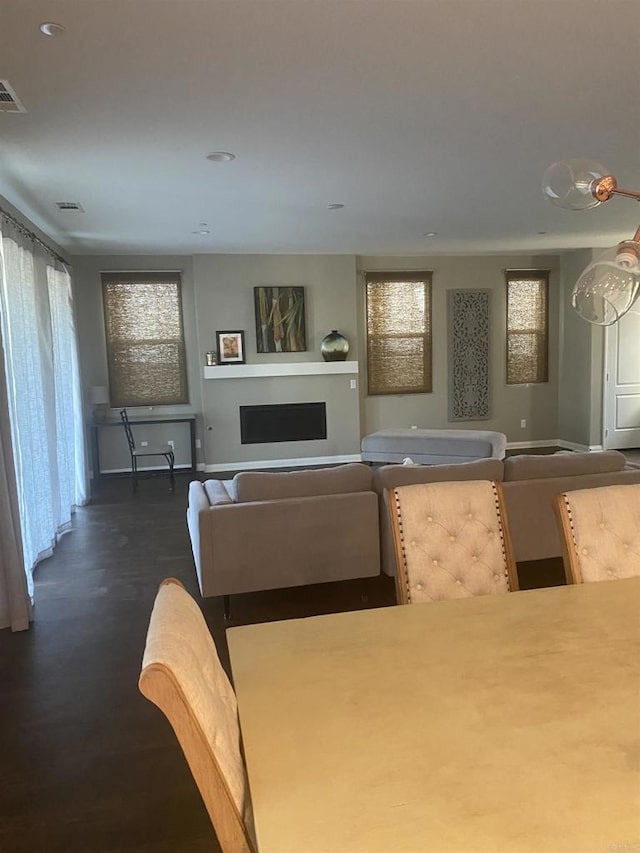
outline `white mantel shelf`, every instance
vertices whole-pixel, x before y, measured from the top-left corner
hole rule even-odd
[[[335,361],[333,362],[300,362],[247,364],[212,366],[204,366],[203,371],[204,379],[229,379],[275,377],[287,377],[317,375],[346,374],[358,374],[358,361]]]

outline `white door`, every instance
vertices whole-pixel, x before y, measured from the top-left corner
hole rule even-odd
[[[604,407],[604,448],[640,448],[640,313],[629,311],[618,323],[606,328]]]

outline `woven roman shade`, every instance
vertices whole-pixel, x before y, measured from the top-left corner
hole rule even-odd
[[[176,272],[102,273],[103,300],[109,379],[110,401],[111,407],[172,405],[188,403],[188,395],[181,295],[181,275]]]
[[[544,383],[548,381],[548,297],[549,271],[535,270],[506,270],[507,299],[507,324],[506,384]]]
[[[367,363],[368,395],[425,393],[432,391],[431,358],[431,272],[418,272],[366,273]]]

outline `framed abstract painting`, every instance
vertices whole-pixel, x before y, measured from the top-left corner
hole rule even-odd
[[[307,350],[306,341],[304,287],[300,286],[277,287],[273,286],[256,286],[254,290],[254,300],[257,348],[258,353],[285,352],[301,352]]]

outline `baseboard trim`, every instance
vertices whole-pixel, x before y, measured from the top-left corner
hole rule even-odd
[[[559,444],[563,449],[567,449],[576,452],[584,452],[601,451],[603,446],[599,445],[595,445],[591,446],[573,442],[565,440],[559,440]]]
[[[286,459],[248,460],[225,463],[206,464],[203,469],[208,473],[274,468],[289,468],[339,464],[353,462],[361,462],[361,453],[331,456],[294,458]]]
[[[209,473],[249,470],[263,470],[267,468],[299,468],[313,466],[340,464],[363,461],[360,453],[330,456],[257,460],[246,460],[227,463],[198,464],[198,471]],[[560,439],[549,439],[545,440],[534,440],[519,442],[508,442],[506,446],[508,450],[550,447],[558,447],[578,452],[589,452],[602,451],[602,445],[585,445]]]
[[[553,447],[562,446],[562,444],[559,440],[555,439],[553,440],[533,440],[521,442],[508,442],[506,446],[507,450],[518,449],[524,449],[540,447]]]
[[[594,452],[603,450],[602,445],[587,445],[569,441],[562,439],[553,439],[551,440],[535,440],[523,442],[508,442],[506,446],[508,450],[517,449],[523,449],[541,447],[558,447],[576,452]]]
[[[131,466],[126,468],[104,469],[100,469],[100,475],[119,474],[132,474]],[[163,471],[168,473],[168,465],[166,464],[161,466],[147,466],[138,468],[138,472],[141,473],[153,471]],[[174,465],[174,472],[185,471],[191,471],[191,465],[188,464]]]

